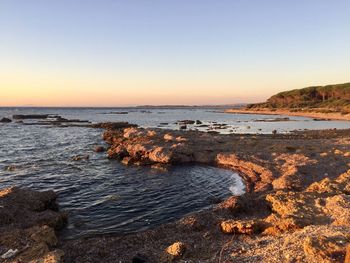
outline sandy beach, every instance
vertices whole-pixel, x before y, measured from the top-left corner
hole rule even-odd
[[[249,110],[251,109],[229,109],[225,111],[226,113],[239,114],[256,114],[277,115],[297,116],[308,117],[309,117],[317,119],[322,119],[341,120],[345,120],[349,121],[350,119],[350,114],[342,114],[338,112],[330,113],[325,113],[309,111],[299,111],[295,112],[287,109],[281,109],[273,110],[261,108],[262,109]]]

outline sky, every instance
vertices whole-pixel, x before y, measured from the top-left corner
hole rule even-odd
[[[310,86],[350,82],[350,1],[346,0],[178,0],[32,0],[0,0],[0,106],[125,106],[151,104],[155,105],[176,104],[230,104],[244,102],[259,102],[280,91]]]

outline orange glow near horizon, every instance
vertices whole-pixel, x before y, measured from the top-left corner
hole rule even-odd
[[[252,70],[236,70],[235,74],[228,71],[208,69],[200,72],[186,71],[175,72],[165,71],[157,72],[153,70],[145,71],[117,70],[111,71],[96,70],[82,67],[78,69],[64,68],[58,69],[47,67],[35,67],[27,64],[15,63],[7,63],[8,67],[0,67],[0,106],[41,106],[72,107],[76,106],[99,107],[108,107],[146,105],[211,105],[258,102],[264,101],[272,95],[283,90],[293,89],[313,85],[320,85],[347,82],[348,75],[345,71],[341,74],[335,71],[324,74],[317,72],[307,74],[301,69],[297,77],[284,71],[280,72],[269,70],[262,71]],[[312,81],[318,79],[317,83]]]

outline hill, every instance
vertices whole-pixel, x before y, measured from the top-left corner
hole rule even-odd
[[[345,114],[350,113],[350,83],[343,83],[345,84],[340,84],[321,86],[315,86],[287,91],[281,92],[270,97],[265,103],[248,104],[247,109],[257,109],[264,108],[272,110],[276,109],[288,109],[292,111],[307,110],[318,112],[337,112]]]

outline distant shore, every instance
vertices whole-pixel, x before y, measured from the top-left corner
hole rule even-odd
[[[309,111],[299,111],[293,112],[287,109],[283,109],[273,110],[261,108],[259,109],[252,110],[250,109],[231,109],[225,110],[225,113],[247,114],[255,114],[276,115],[281,115],[296,116],[309,117],[317,119],[324,119],[339,120],[343,120],[350,121],[350,114],[345,114],[345,115],[338,112],[330,113],[315,112]]]

